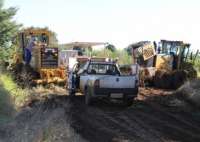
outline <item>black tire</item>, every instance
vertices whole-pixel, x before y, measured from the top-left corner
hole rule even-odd
[[[127,106],[131,106],[133,104],[134,100],[134,98],[127,98],[124,100],[124,104]]]
[[[75,95],[75,91],[73,90],[68,90],[69,96],[70,97],[76,96]]]
[[[91,97],[88,91],[88,89],[85,89],[84,93],[85,97],[85,104],[87,105],[91,105],[91,101],[92,103],[91,98]]]

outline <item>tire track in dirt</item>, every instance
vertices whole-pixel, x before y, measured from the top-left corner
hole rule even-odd
[[[200,133],[200,128],[197,121],[196,125],[191,124],[195,122],[195,121],[190,122],[191,119],[192,121],[192,117],[189,118],[189,119],[185,116],[188,116],[183,111],[181,117],[179,114],[181,113],[172,113],[164,108],[160,105],[156,105],[151,103],[148,105],[151,106],[154,110],[155,114],[159,114],[160,118],[159,120],[163,120],[164,119],[165,121],[169,121],[170,120],[175,126],[175,124],[179,126],[182,126],[183,128],[196,133]]]
[[[94,133],[94,131],[89,131],[95,129],[95,133],[103,131],[106,136],[104,138],[109,135],[109,139],[106,140],[110,141],[114,138],[129,140],[133,141],[135,140],[145,142],[153,141],[155,142],[159,142],[163,140],[159,136],[158,132],[152,132],[149,128],[145,126],[141,127],[142,122],[137,118],[131,119],[132,118],[127,115],[127,110],[129,111],[129,109],[120,110],[121,109],[111,107],[110,109],[110,106],[106,107],[105,106],[101,107],[89,107],[82,104],[85,101],[79,101],[74,104],[72,104],[72,106],[71,110],[77,111],[72,116],[72,121],[75,121],[72,123],[72,127],[77,130],[77,132],[83,134],[81,135],[85,135],[86,138],[95,140],[97,138]],[[89,135],[93,135],[93,138],[89,137]],[[134,116],[134,113],[131,114]],[[85,133],[82,132],[85,131]]]
[[[137,135],[136,134],[134,129],[129,129],[131,128],[127,126],[129,125],[124,125],[124,123],[118,120],[117,120],[112,116],[110,116],[110,112],[111,114],[116,116],[118,112],[104,111],[97,107],[89,107],[84,105],[86,104],[80,104],[82,103],[78,101],[79,107],[77,108],[77,101],[74,105],[73,103],[71,109],[78,111],[73,113],[75,114],[72,114],[71,121],[73,121],[71,125],[74,129],[84,137],[89,140],[96,141],[113,141],[117,140],[118,141],[129,140],[133,141],[144,142],[145,140]],[[81,110],[77,110],[77,109],[79,109]]]
[[[171,140],[180,141],[200,141],[200,136],[197,135],[200,133],[200,128],[194,125],[198,121],[193,121],[187,117],[185,118],[183,117],[187,115],[185,113],[181,113],[182,115],[171,113],[168,109],[156,104],[155,105],[147,102],[136,101],[134,105],[130,107],[126,108],[121,108],[102,103],[89,107],[84,104],[84,98],[82,95],[82,98],[76,99],[71,102],[71,107],[68,113],[72,113],[71,118],[72,123],[71,126],[81,135],[85,138],[90,141],[121,141],[125,141],[158,142],[163,142]]]
[[[200,139],[199,135],[198,134],[200,133],[200,129],[193,125],[188,125],[188,124],[185,120],[183,121],[179,121],[179,119],[174,119],[176,114],[170,115],[168,114],[171,114],[165,111],[168,111],[160,108],[162,107],[157,108],[153,107],[152,108],[154,111],[152,113],[147,111],[148,109],[138,112],[136,110],[135,114],[138,118],[146,120],[146,121],[143,122],[151,125],[151,127],[161,132],[168,137],[170,136],[170,137],[178,139],[178,140],[181,139],[181,141],[199,141]],[[182,119],[185,117],[183,116],[181,117],[183,117]],[[147,107],[150,108],[151,106]],[[153,114],[155,115],[152,115]]]
[[[133,116],[134,115],[130,115],[130,112],[126,112],[126,113],[123,117],[127,120],[125,121],[129,121],[129,123],[132,127],[131,123],[132,124],[132,122],[135,127],[136,127],[136,130],[138,134],[139,135],[143,138],[147,140],[148,141],[153,141],[157,142],[155,141],[161,142],[163,141],[161,137],[161,134],[158,132],[154,130],[151,129],[153,128],[149,125],[144,123],[144,121],[139,118],[135,115]],[[133,122],[135,122],[134,124]]]
[[[130,127],[130,124],[125,120],[119,117],[121,116],[122,112],[108,112],[104,111],[100,110],[102,111],[97,110],[99,111],[98,116],[99,118],[103,118],[103,123],[104,121],[103,125],[110,124],[112,124],[115,128],[113,129],[112,127],[112,131],[118,129],[119,131],[119,132],[114,134],[119,135],[121,135],[127,138],[127,139],[131,139],[133,140],[137,138],[138,140],[140,139],[142,141],[147,141],[139,135],[138,134],[135,128],[136,127]]]
[[[136,100],[132,106],[126,107],[116,103],[101,101],[96,102],[93,106],[87,106],[84,102],[84,96],[75,96],[74,98],[70,98],[67,96],[56,96],[35,102],[27,108],[28,109],[17,117],[15,123],[18,129],[26,130],[25,126],[27,126],[29,133],[27,136],[31,134],[30,140],[40,136],[38,130],[38,129],[45,130],[51,125],[57,126],[60,129],[61,125],[63,129],[58,131],[58,134],[64,130],[71,131],[72,135],[74,131],[77,135],[69,136],[64,132],[69,141],[74,139],[74,137],[80,136],[81,141],[85,140],[91,142],[136,142],[196,142],[200,141],[200,124],[199,117],[193,117],[194,111],[198,116],[199,110],[191,111],[193,112],[180,110],[176,107],[172,108],[161,104],[157,99],[156,101],[152,99]],[[8,135],[14,138],[21,135],[21,137],[25,136],[24,134],[20,134],[21,131],[13,131],[10,133],[2,134],[6,140]],[[10,126],[8,130],[11,130],[15,126]],[[57,125],[56,124],[61,120],[66,123],[61,122]],[[34,129],[32,129],[32,125],[36,125]],[[56,123],[53,119],[57,119]],[[64,123],[66,126],[62,126]],[[0,129],[3,133],[2,129]]]
[[[182,128],[182,126],[179,126],[167,123],[167,121],[163,121],[158,119],[156,119],[150,116],[147,117],[146,114],[145,114],[139,113],[141,114],[134,114],[139,118],[143,119],[148,118],[148,119],[149,120],[144,122],[152,126],[152,128],[156,129],[157,130],[162,132],[164,134],[162,135],[171,136],[169,137],[174,138],[178,140],[181,139],[181,141],[198,141],[200,140],[200,136],[199,138],[198,134],[193,134],[192,130],[191,132],[187,130]]]
[[[126,130],[130,131],[130,133],[129,137],[130,137],[132,132],[132,135],[134,131],[134,135],[131,136],[135,136],[140,137],[143,141],[147,141],[149,142],[150,140],[156,142],[156,141],[160,142],[162,141],[158,132],[152,132],[151,129],[150,131],[148,126],[141,125],[144,123],[141,120],[134,116],[134,112],[129,112],[134,108],[134,104],[131,108],[126,108],[123,110],[119,112],[108,112],[108,113],[103,110],[102,115],[103,113],[104,117],[115,121],[115,125],[116,124],[123,127],[122,131],[123,130],[127,129]],[[132,114],[131,117],[130,117],[126,114]]]
[[[73,102],[70,102],[70,108],[67,109],[69,109],[66,113],[66,115],[70,115],[70,119],[69,121],[71,126],[75,131],[83,136],[83,138],[87,139],[87,140],[91,141],[93,140],[97,142],[106,141],[111,141],[114,134],[115,133],[106,128],[107,127],[103,128],[101,126],[101,121],[98,122],[98,124],[94,118],[94,114],[88,113],[88,111],[92,109],[88,108],[87,108],[77,99],[78,100],[73,100]],[[99,127],[101,128],[103,129],[99,129]]]

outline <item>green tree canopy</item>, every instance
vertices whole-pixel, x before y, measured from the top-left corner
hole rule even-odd
[[[116,47],[114,45],[110,44],[108,44],[105,48],[113,52],[116,51]]]
[[[7,8],[8,9],[3,8],[3,0],[0,0],[0,62],[10,62],[10,61],[12,58],[12,56],[15,51],[16,41],[16,36],[19,29],[21,25],[17,24],[13,19],[17,11],[17,9],[13,7]]]
[[[130,46],[127,47],[123,49],[127,52],[127,54],[131,56],[132,54],[132,47]]]
[[[10,48],[12,45],[14,37],[16,37],[17,33],[18,30],[21,25],[17,24],[13,19],[17,11],[17,9],[13,7],[7,8],[6,10],[3,6],[4,2],[3,0],[0,0],[0,59],[4,59],[6,55],[7,58],[9,56],[7,55],[10,50]]]

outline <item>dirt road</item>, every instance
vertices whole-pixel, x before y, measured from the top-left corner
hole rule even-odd
[[[115,103],[103,101],[98,101],[94,106],[89,107],[84,104],[84,96],[77,96],[70,100],[68,96],[58,96],[52,97],[43,101],[33,103],[16,117],[16,119],[11,123],[0,128],[0,139],[3,141],[32,141],[36,142],[49,141],[58,141],[62,142],[67,141],[79,141],[102,142],[108,142],[112,141],[119,142],[183,142],[196,142],[200,141],[200,113],[199,109],[194,108],[188,104],[179,100],[174,99],[172,94],[170,95],[164,91],[154,90],[148,90],[142,89],[139,96],[132,106],[126,107],[118,103]]]

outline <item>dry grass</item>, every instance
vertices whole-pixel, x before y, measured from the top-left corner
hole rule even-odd
[[[4,91],[3,96],[8,96],[10,97],[15,108],[16,109],[17,109],[24,106],[26,103],[32,99],[34,99],[50,95],[50,94],[54,94],[65,95],[66,93],[66,92],[65,88],[60,87],[53,85],[52,85],[49,87],[38,86],[34,88],[30,89],[27,88],[23,89],[14,82],[11,75],[7,74],[1,74],[0,76],[0,80],[2,88],[1,91],[5,90]],[[3,102],[3,99],[2,100]]]
[[[7,125],[4,125],[4,129],[0,127],[0,141],[8,141],[23,142],[21,141],[28,142],[59,142],[63,142],[67,141],[72,142],[86,141],[79,135],[78,135],[70,125],[71,123],[70,115],[66,115],[66,110],[67,112],[70,107],[70,103],[67,101],[57,102],[50,99],[49,99],[44,102],[38,102],[34,105],[35,106],[30,108],[28,107],[21,110],[12,122]],[[5,133],[1,135],[1,131]]]
[[[11,121],[14,117],[16,113],[19,109],[25,102],[29,96],[29,91],[26,89],[22,89],[18,87],[14,81],[13,81],[11,76],[5,73],[2,73],[1,71],[0,78],[0,123],[2,124]]]
[[[11,76],[9,74],[5,74],[5,73],[0,75],[0,80],[2,85],[2,89],[7,92],[6,95],[10,97],[12,101],[12,103],[15,109],[17,109],[22,106],[23,106],[23,105],[26,101],[27,99],[30,95],[30,91],[27,89],[23,89],[18,86],[13,80]]]
[[[4,73],[1,72],[0,77],[0,123],[4,123],[10,121],[15,116],[16,112],[20,111],[21,109],[22,108],[30,103],[34,100],[40,100],[44,98],[45,97],[50,97],[52,93],[53,94],[65,95],[66,94],[66,90],[63,88],[57,86],[53,86],[53,84],[50,88],[46,88],[42,86],[39,86],[32,89],[28,89],[28,88],[23,89],[16,84],[13,80],[11,75]]]
[[[79,135],[75,133],[73,129],[70,126],[70,119],[66,116],[66,112],[65,108],[70,107],[68,103],[64,101],[63,108],[56,105],[52,104],[53,107],[58,106],[54,108],[48,108],[52,101],[47,102],[47,97],[51,97],[51,94],[66,95],[66,89],[57,86],[51,85],[49,89],[42,86],[39,86],[30,90],[21,88],[13,81],[11,76],[7,74],[0,74],[0,134],[0,141],[13,141],[17,142],[26,141],[49,142],[59,141],[61,142],[66,141],[74,141],[72,142],[84,141]],[[38,105],[32,108],[30,107],[20,108],[28,102],[33,100],[37,100]],[[46,97],[46,101],[40,101],[38,100]]]
[[[53,85],[52,85],[49,87],[39,86],[35,87],[31,90],[31,94],[37,94],[39,96],[46,96],[50,94],[67,95],[66,94],[66,89],[65,88]]]

